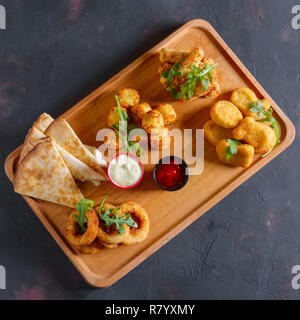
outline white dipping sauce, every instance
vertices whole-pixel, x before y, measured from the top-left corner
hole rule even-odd
[[[125,155],[121,155],[111,161],[109,168],[109,175],[112,180],[117,184],[124,187],[128,187],[133,185],[137,183],[140,178],[142,174],[142,170],[138,161],[133,158],[130,156]]]

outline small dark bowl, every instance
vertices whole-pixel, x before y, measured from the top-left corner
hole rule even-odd
[[[160,159],[158,163],[155,166],[153,170],[153,175],[155,183],[162,189],[168,191],[176,191],[181,189],[187,184],[189,177],[189,171],[188,166],[185,161],[178,157],[174,156],[167,156],[165,157]],[[156,171],[159,165],[165,160],[166,160],[169,159],[169,161],[175,160],[176,161],[185,168],[185,176],[184,180],[182,184],[174,188],[167,188],[161,185],[157,180],[156,175]]]

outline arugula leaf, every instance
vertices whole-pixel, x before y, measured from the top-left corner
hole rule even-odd
[[[105,222],[107,226],[111,226],[115,224],[119,234],[123,234],[124,233],[124,229],[121,225],[126,224],[134,228],[138,228],[138,227],[137,223],[133,220],[130,214],[125,214],[125,213],[121,216],[119,218],[118,213],[121,207],[117,206],[114,210],[110,209],[107,209],[102,215],[101,212],[103,211],[103,207],[101,211],[99,208],[99,215],[101,219]],[[103,202],[102,200],[102,204],[103,206]]]
[[[118,108],[116,109],[116,113],[120,113],[120,120],[121,118],[120,124],[113,124],[112,126],[115,131],[119,137],[120,137],[123,142],[122,152],[128,153],[132,150],[131,147],[135,144],[136,144],[135,148],[140,151],[138,151],[135,155],[140,156],[142,152],[142,148],[138,142],[132,142],[128,141],[128,136],[130,131],[138,127],[135,125],[128,124],[129,118],[128,114],[123,110],[120,104],[120,100],[118,96],[116,94],[115,96],[115,100],[116,98]]]
[[[162,74],[161,74],[164,78],[168,79],[167,89],[168,88],[172,88],[172,84],[174,76],[181,76],[182,74],[181,70],[180,72],[181,66],[180,62],[178,62],[174,64],[170,70],[171,71],[166,72],[162,72]]]
[[[208,86],[210,81],[211,84],[213,81],[213,77],[211,73],[214,69],[217,64],[210,65],[204,64],[203,65],[203,70],[201,67],[197,67],[193,65],[191,65],[191,71],[187,74],[186,79],[187,79],[185,83],[181,85],[181,97],[183,100],[190,99],[193,97],[197,86],[197,83],[201,83],[202,87],[204,90],[208,90],[209,86]]]
[[[241,143],[241,142],[237,140],[232,139],[228,139],[226,140],[229,144],[229,145],[226,149],[226,160],[228,160],[233,156],[231,155],[237,154],[238,151],[237,146],[242,144]]]
[[[91,209],[94,205],[94,201],[87,199],[82,198],[78,203],[77,202],[76,209],[79,214],[77,217],[74,213],[73,216],[74,220],[75,219],[78,224],[80,234],[83,234],[86,230],[86,223],[88,222],[86,217],[85,214],[87,211]]]
[[[276,121],[274,117],[273,116],[273,109],[270,107],[266,112],[261,101],[261,100],[258,99],[257,103],[253,102],[252,101],[249,105],[250,108],[248,109],[252,112],[255,112],[257,117],[261,116],[265,117],[256,121],[261,122],[267,122],[271,123],[268,125],[273,129],[274,129],[276,137],[276,144],[278,144],[280,143],[279,136],[279,129],[276,123]]]
[[[116,98],[118,108],[116,109],[116,113],[119,113],[120,115],[121,121],[128,121],[129,118],[127,113],[123,110],[120,104],[120,99],[117,94],[116,96],[115,94],[115,100]]]

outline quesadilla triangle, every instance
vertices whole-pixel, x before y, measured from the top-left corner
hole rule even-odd
[[[49,126],[45,132],[45,135],[49,136],[59,145],[75,157],[100,174],[102,181],[107,180],[105,172],[101,166],[91,152],[85,147],[71,127],[64,119],[58,118]]]
[[[24,158],[35,146],[38,142],[38,140],[45,137],[44,133],[47,128],[54,120],[49,114],[45,113],[42,113],[37,119],[34,123],[32,127],[29,131],[25,139],[21,153],[19,158],[18,165],[19,165]]]
[[[54,120],[49,114],[45,113],[42,113],[34,123],[33,126],[34,127],[39,130],[43,133],[45,132],[45,131]]]
[[[70,171],[73,177],[77,180],[85,181],[89,181],[93,182],[93,180],[102,180],[102,176],[97,172],[92,169],[84,163],[76,158],[59,145],[56,145],[56,146],[64,161],[66,165]]]
[[[30,153],[24,158],[19,167],[14,178],[14,188],[17,193],[28,196],[48,201],[69,207],[75,208],[77,204],[83,197],[63,159],[55,146],[54,142],[48,137],[48,141],[42,142],[36,145]]]
[[[39,139],[45,138],[46,136],[39,130],[35,127],[32,127],[29,131],[24,142],[23,146],[19,159],[19,164],[20,164],[27,154],[39,143]]]

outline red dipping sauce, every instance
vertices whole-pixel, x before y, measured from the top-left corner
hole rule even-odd
[[[182,163],[178,163],[176,160],[172,159],[168,163],[164,164],[165,163],[159,163],[156,168],[155,173],[155,177],[158,184],[165,189],[174,190],[180,189],[186,182],[187,181],[186,172],[186,166]]]

